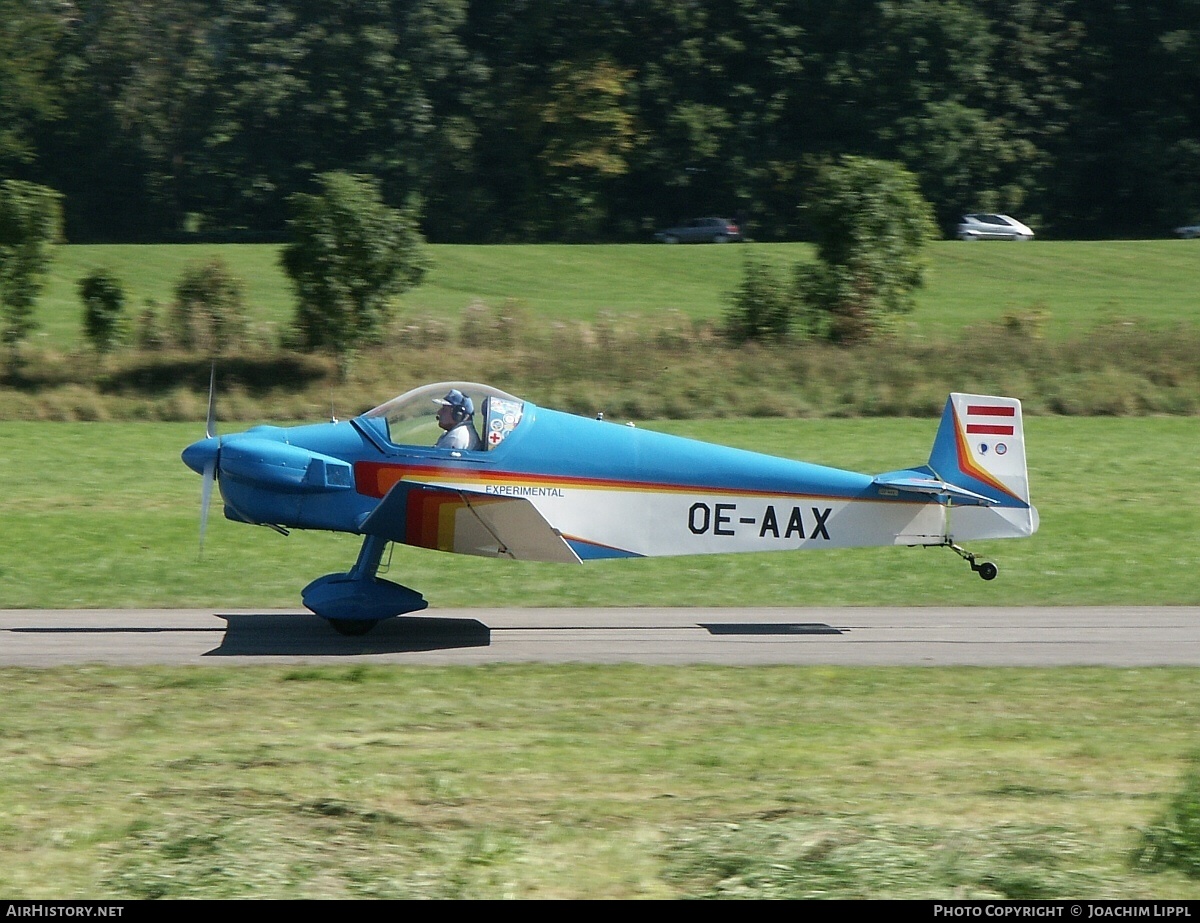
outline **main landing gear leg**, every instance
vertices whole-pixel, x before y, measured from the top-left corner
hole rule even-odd
[[[372,579],[377,572],[387,543],[382,537],[375,535],[369,535],[365,537],[355,564],[348,576],[354,580]]]
[[[986,581],[994,580],[998,572],[997,566],[990,562],[977,562],[976,555],[970,552],[951,541],[947,540],[944,544],[969,563],[972,570],[979,574],[982,579]]]
[[[336,631],[344,635],[356,636],[366,634],[379,620],[425,609],[428,603],[419,592],[376,576],[387,540],[380,536],[367,535],[364,541],[355,565],[348,573],[329,574],[312,581],[302,592],[302,600],[309,609],[327,620]]]

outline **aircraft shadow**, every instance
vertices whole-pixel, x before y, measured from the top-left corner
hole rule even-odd
[[[700,623],[700,626],[714,635],[839,635],[844,631],[824,623]]]
[[[217,615],[228,623],[222,644],[204,656],[340,656],[416,652],[490,646],[491,629],[477,620],[404,616],[381,621],[366,635],[355,637],[340,636],[325,620],[313,615],[247,614]]]

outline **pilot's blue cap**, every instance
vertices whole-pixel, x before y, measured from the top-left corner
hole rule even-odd
[[[451,389],[443,399],[434,399],[434,403],[448,406],[461,408],[466,414],[473,414],[474,408],[472,399],[456,389]]]

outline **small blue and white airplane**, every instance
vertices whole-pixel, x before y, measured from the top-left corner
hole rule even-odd
[[[471,555],[575,564],[597,559],[894,545],[946,546],[961,556],[986,581],[998,570],[958,545],[965,540],[1029,537],[1038,529],[1038,513],[1030,502],[1020,401],[1011,398],[951,393],[927,464],[873,476],[730,448],[542,408],[493,387],[467,382],[442,382],[411,390],[349,421],[292,427],[257,426],[239,434],[216,436],[211,389],[207,437],[182,451],[183,462],[202,476],[201,537],[203,541],[213,482],[218,483],[227,519],[285,531],[294,528],[354,533],[365,538],[353,569],[318,578],[301,591],[304,604],[343,634],[364,634],[379,620],[427,608],[421,593],[376,576],[388,542]],[[456,447],[438,447],[440,427],[470,435]]]

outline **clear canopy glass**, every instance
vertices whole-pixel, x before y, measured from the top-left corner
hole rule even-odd
[[[524,401],[497,388],[473,382],[447,381],[422,386],[400,395],[366,412],[363,417],[378,426],[384,424],[388,441],[395,445],[433,445],[441,434],[436,417],[441,401],[454,389],[471,398],[474,409],[473,422],[479,433],[484,451],[500,445],[520,423],[524,415]]]

